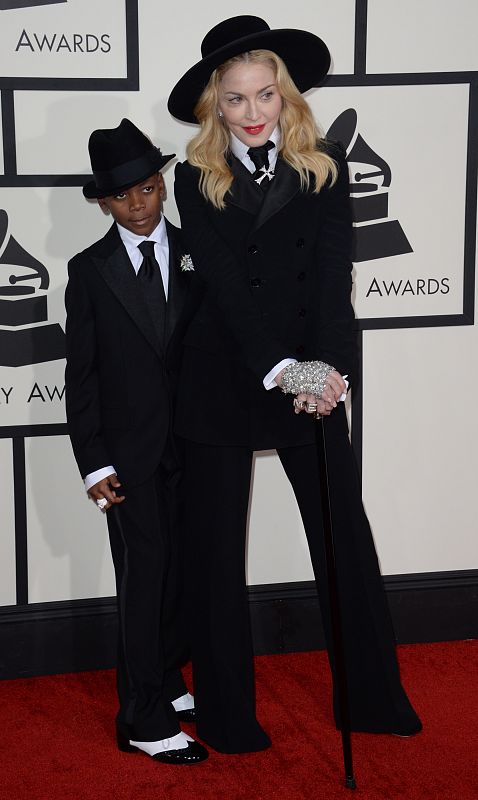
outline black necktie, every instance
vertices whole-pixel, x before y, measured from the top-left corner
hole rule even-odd
[[[263,190],[267,189],[274,176],[274,172],[269,166],[269,162],[268,151],[275,146],[273,142],[269,140],[264,145],[256,147],[252,147],[248,149],[247,153],[253,162],[256,168],[256,170],[252,176],[254,181],[260,185]]]
[[[155,243],[152,241],[143,241],[137,246],[144,257],[137,275],[137,277],[142,286],[145,300],[150,312],[153,323],[158,334],[161,344],[164,344],[164,338],[166,314],[166,299],[160,267],[155,255],[154,250]]]
[[[137,246],[143,256],[143,260],[140,266],[140,268],[137,274],[139,279],[146,281],[153,281],[156,269],[160,272],[160,268],[155,256],[155,242],[151,241],[143,241]]]

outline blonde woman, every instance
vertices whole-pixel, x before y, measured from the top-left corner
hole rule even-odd
[[[245,578],[245,541],[253,451],[276,449],[296,496],[306,532],[333,670],[314,425],[317,415],[326,416],[330,478],[353,730],[411,735],[422,727],[401,686],[394,646],[394,638],[371,533],[363,508],[344,410],[345,376],[353,384],[356,368],[356,339],[351,301],[351,226],[347,168],[341,148],[322,139],[301,92],[319,84],[327,72],[331,60],[326,45],[316,35],[300,30],[273,30],[258,17],[239,16],[220,23],[208,33],[202,44],[203,58],[182,77],[169,97],[169,109],[175,117],[201,126],[187,149],[188,161],[176,167],[176,196],[186,244],[195,270],[196,311],[185,337],[176,426],[186,445],[185,471],[189,609],[192,623],[194,681],[199,735],[216,750],[229,753],[262,750],[271,742],[256,718],[252,649]],[[274,559],[274,507],[270,508],[270,559]]]

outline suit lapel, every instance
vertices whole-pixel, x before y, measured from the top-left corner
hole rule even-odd
[[[241,162],[234,156],[230,155],[228,161],[235,179],[227,196],[227,203],[234,205],[255,216],[253,229],[260,227],[271,217],[275,214],[295,196],[300,190],[300,178],[297,172],[279,157],[276,164],[275,176],[266,192],[262,191],[260,186],[253,181],[251,174]]]
[[[229,192],[226,196],[227,203],[234,205],[253,215],[257,214],[264,200],[264,193],[260,188],[252,179],[251,173],[247,169],[234,155],[229,154],[228,162],[234,177],[233,183]]]
[[[169,251],[169,267],[168,290],[167,308],[166,331],[166,342],[169,341],[177,324],[182,311],[187,290],[187,275],[182,273],[180,266],[180,262],[182,251],[179,245],[177,230],[165,219],[168,233]]]
[[[300,191],[300,178],[297,172],[284,161],[278,157],[275,169],[275,175],[268,189],[264,195],[264,199],[256,218],[254,225],[254,229],[261,227],[267,220],[275,214],[295,196]]]
[[[138,281],[133,267],[115,225],[114,224],[104,238],[102,251],[99,257],[93,255],[93,260],[101,276],[159,356],[163,356],[162,346],[156,333]]]

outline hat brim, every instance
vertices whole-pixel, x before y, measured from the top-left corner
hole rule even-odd
[[[252,50],[264,49],[273,51],[284,61],[295,84],[301,93],[320,84],[327,73],[331,62],[329,50],[324,42],[316,35],[306,31],[291,29],[277,29],[264,31],[239,38],[225,46],[216,50],[189,69],[172,90],[168,100],[168,109],[173,116],[182,121],[198,123],[194,113],[194,109],[213,71],[230,58]]]
[[[121,166],[118,171],[123,170],[123,178],[113,179],[113,175],[111,182],[100,188],[98,186],[96,180],[90,180],[82,187],[83,195],[88,199],[100,199],[120,193],[145,180],[149,177],[162,169],[169,161],[175,157],[176,154],[162,155],[157,147],[154,151],[150,151],[150,158],[144,157],[138,159],[139,163],[134,165],[134,174],[127,175],[131,162]]]

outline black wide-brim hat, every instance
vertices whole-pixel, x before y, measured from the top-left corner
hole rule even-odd
[[[197,122],[193,111],[214,70],[229,59],[242,53],[260,49],[272,50],[284,61],[295,84],[301,93],[320,84],[330,68],[330,53],[324,42],[316,35],[307,31],[292,29],[281,29],[271,30],[267,23],[259,17],[244,15],[225,20],[210,30],[203,40],[201,47],[202,59],[187,71],[171,92],[168,102],[168,109],[173,116],[185,122]]]
[[[91,134],[88,145],[94,180],[89,180],[83,187],[83,195],[90,200],[115,195],[145,180],[152,175],[159,172],[176,154],[163,155],[160,149],[154,146],[148,137],[129,120],[124,118],[117,128],[109,129],[97,129]]]

